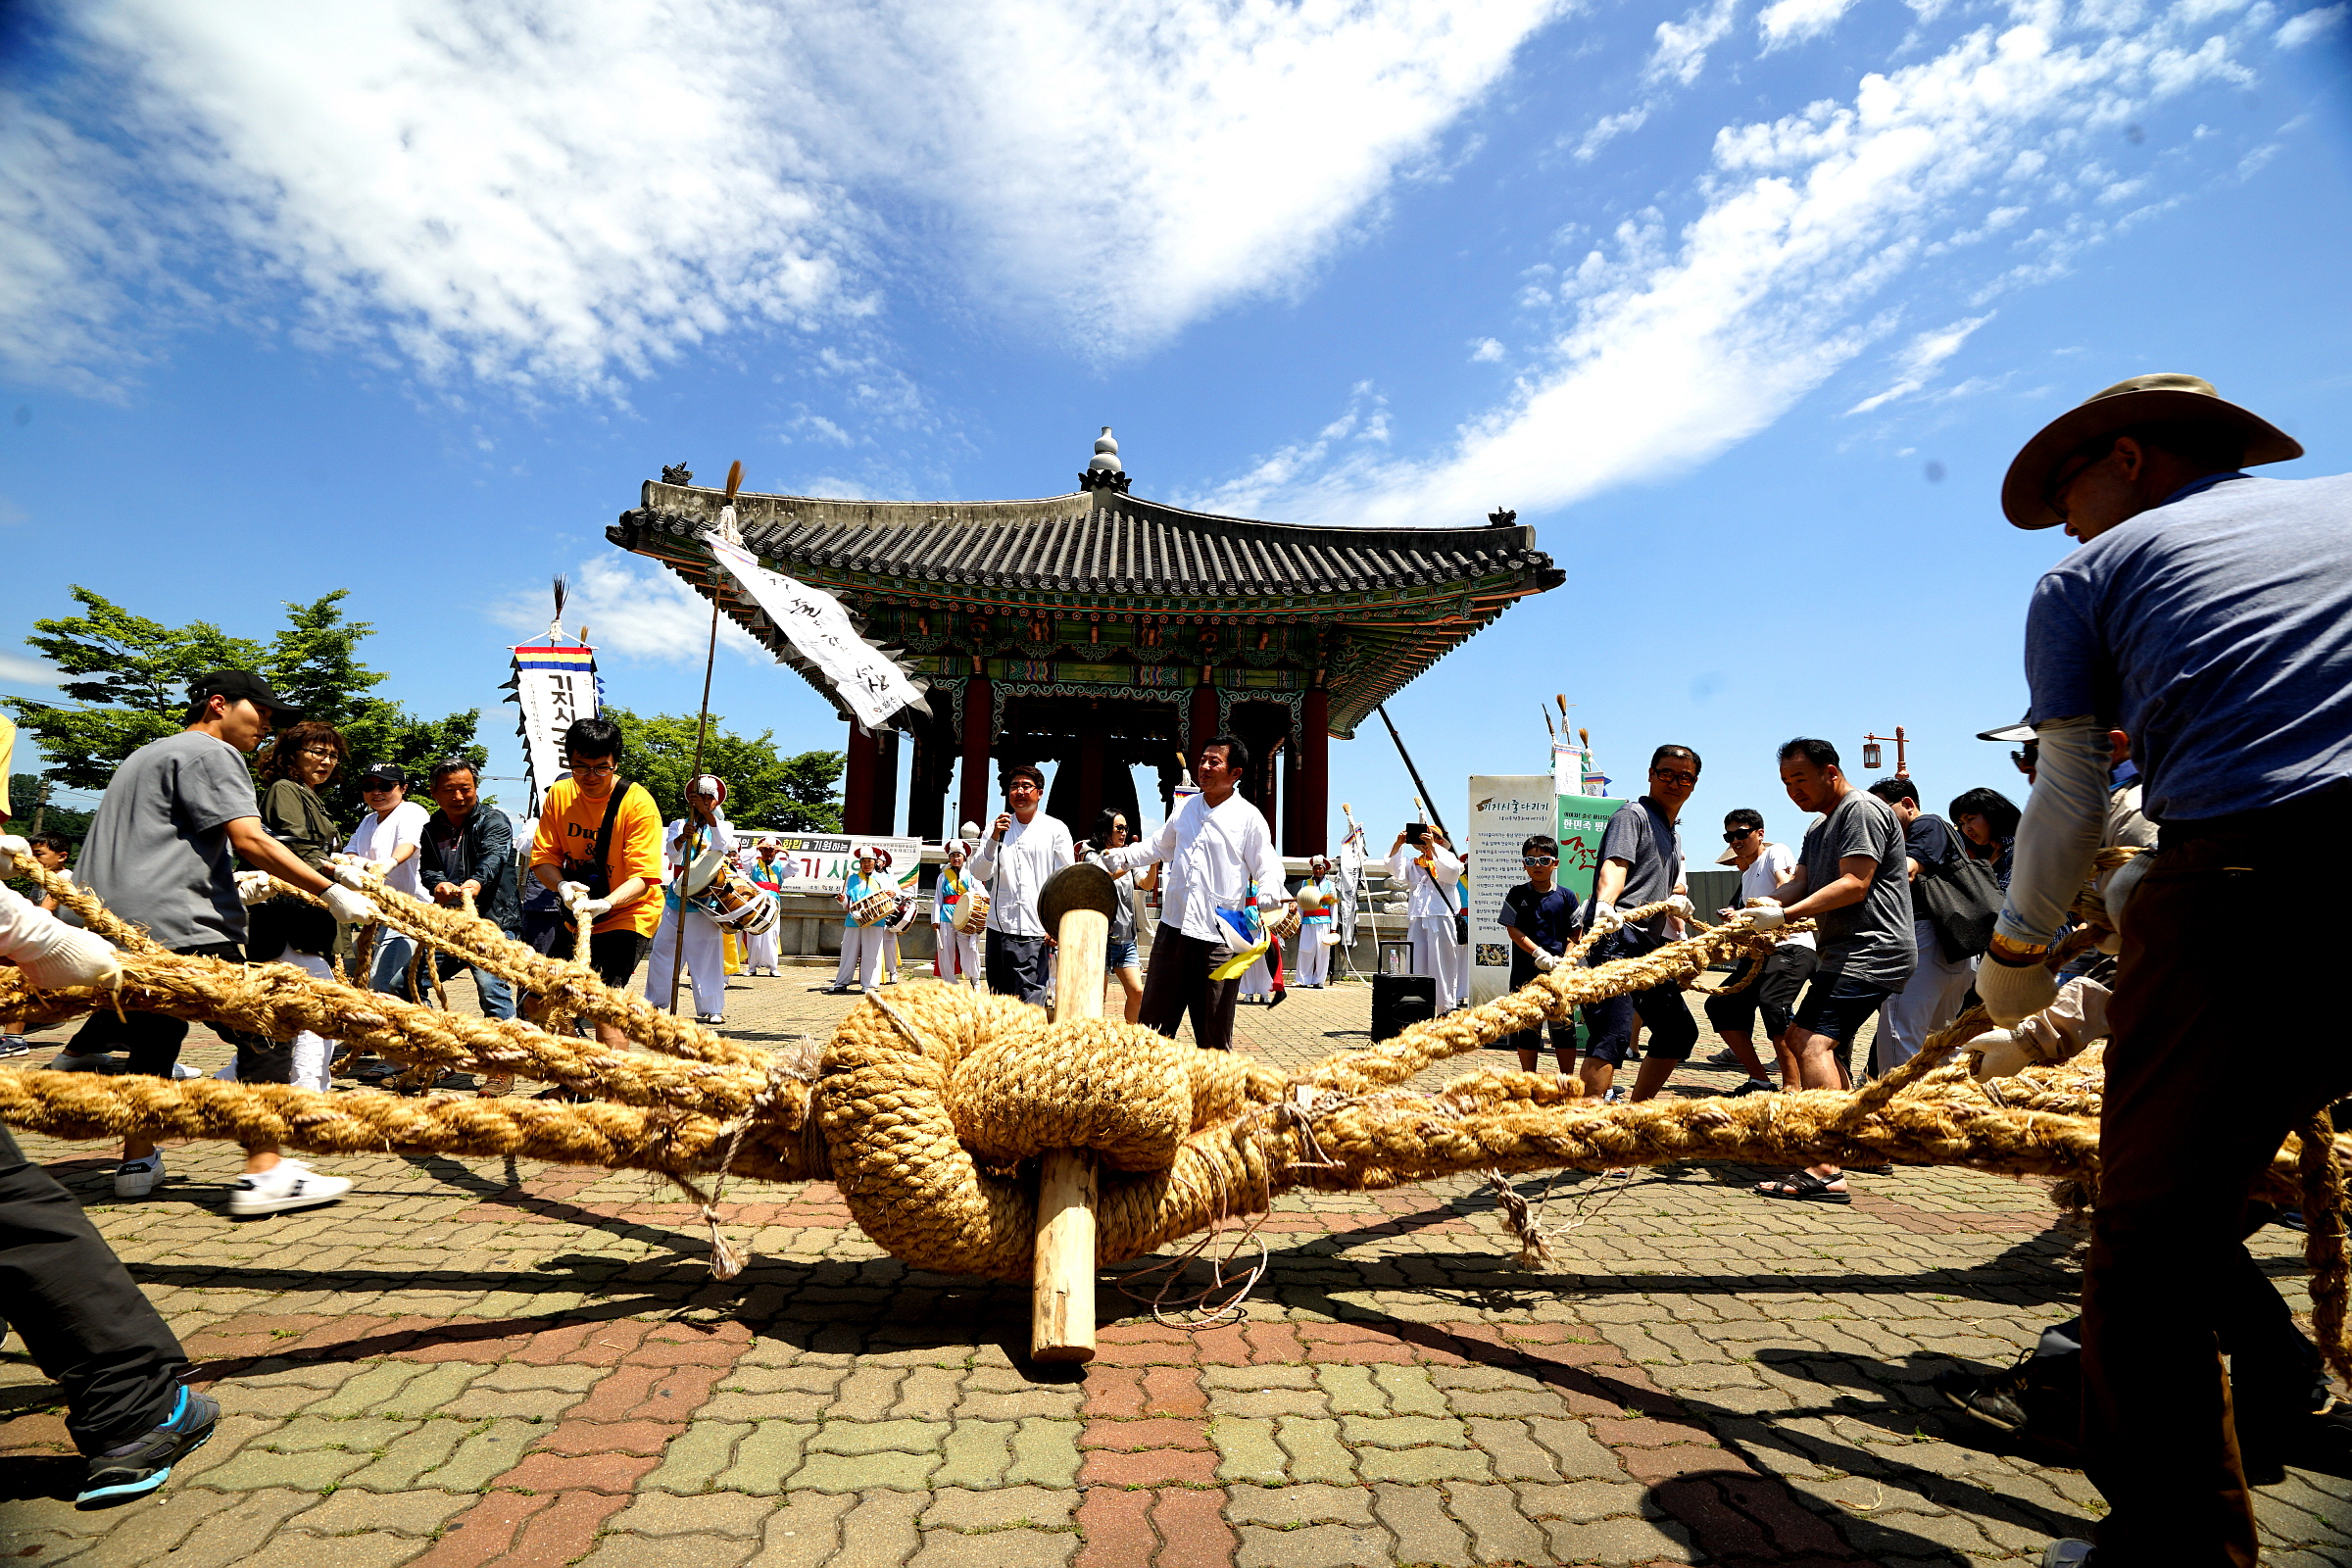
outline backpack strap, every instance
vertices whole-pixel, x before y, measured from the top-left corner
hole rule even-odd
[[[619,809],[629,791],[638,787],[629,781],[621,780],[613,791],[602,819],[592,852],[597,865],[605,868],[609,885],[612,879],[609,858],[612,838]]]

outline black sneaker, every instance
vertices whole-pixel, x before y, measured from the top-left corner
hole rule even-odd
[[[1736,1098],[1756,1093],[1768,1093],[1776,1091],[1777,1087],[1771,1080],[1756,1078],[1748,1078],[1742,1084],[1722,1094],[1721,1098]]]
[[[2031,1420],[2026,1403],[2028,1392],[2028,1367],[2035,1353],[2029,1348],[2007,1371],[1990,1374],[1978,1374],[1955,1368],[1936,1375],[1931,1386],[1965,1414],[2013,1435],[2023,1432]]]
[[[213,1436],[220,1406],[208,1395],[181,1387],[170,1419],[141,1437],[89,1459],[84,1487],[75,1499],[83,1509],[111,1506],[154,1492],[170,1477],[173,1465]]]

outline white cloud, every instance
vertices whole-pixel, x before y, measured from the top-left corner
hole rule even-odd
[[[1725,126],[1717,135],[1712,168],[1695,184],[1703,210],[1673,235],[1654,212],[1630,220],[1564,276],[1557,299],[1574,319],[1552,344],[1547,368],[1525,374],[1506,403],[1464,424],[1446,449],[1425,458],[1331,455],[1296,446],[1215,491],[1216,510],[1396,525],[1461,523],[1500,500],[1526,513],[1555,509],[1607,487],[1694,466],[1768,424],[1892,327],[1865,311],[1893,280],[1913,271],[1957,224],[1984,226],[2022,200],[2050,201],[2038,160],[2082,155],[2154,98],[2196,81],[2241,81],[2245,70],[2176,18],[2133,19],[2065,43],[2036,26],[1975,30],[1936,57],[1891,73],[1864,75],[1847,102],[1825,101],[1780,121]],[[2033,259],[1986,292],[2032,282],[2124,222],[2070,210],[2016,243]],[[2096,186],[2071,198],[2089,206]]]
[[[1868,413],[1923,389],[1938,368],[1962,348],[1969,336],[1992,318],[1989,313],[1916,335],[1896,358],[1897,378],[1884,390],[1860,402],[1846,412],[1850,415]]]
[[[2343,2],[2329,6],[2306,11],[2291,18],[2276,30],[2275,39],[2280,48],[2300,47],[2322,36],[2344,27],[2352,7]]]
[[[1811,38],[1830,30],[1858,0],[1773,0],[1758,13],[1758,24],[1767,51]]]
[[[1506,68],[1520,43],[1572,0],[1362,0],[1354,5],[1105,4],[1076,14],[1048,0],[987,0],[947,13],[909,1],[778,9],[746,0],[580,0],[553,9],[522,0],[395,0],[369,7],[105,0],[67,15],[87,75],[9,113],[0,136],[0,341],[19,372],[90,388],[120,378],[121,353],[153,351],[133,302],[202,275],[251,277],[294,291],[300,332],[367,343],[430,374],[607,393],[685,347],[741,325],[819,326],[868,318],[902,270],[930,265],[1063,340],[1108,355],[1147,345],[1239,296],[1295,284]],[[136,172],[107,150],[117,134],[142,149]]]
[[[600,651],[652,661],[698,663],[706,658],[711,622],[710,603],[672,573],[655,566],[638,567],[626,559],[593,557],[567,574],[568,592],[564,620],[569,632],[586,625],[589,642]],[[546,632],[550,603],[545,586],[512,595],[490,607],[492,620],[522,635],[536,636]],[[724,615],[719,620],[720,646],[754,663],[770,663],[773,657]]]
[[[1592,162],[1608,143],[1641,127],[1649,118],[1651,107],[1645,104],[1621,113],[1604,117],[1595,122],[1578,141],[1573,150],[1574,157],[1581,162]]]
[[[1472,363],[1498,363],[1504,359],[1506,351],[1500,341],[1490,336],[1473,341],[1470,359]]]
[[[60,683],[60,672],[38,661],[15,655],[0,653],[0,682],[18,685],[53,687]]]
[[[1709,49],[1729,35],[1736,16],[1738,0],[1714,0],[1713,4],[1690,11],[1681,22],[1660,24],[1655,32],[1656,44],[1644,74],[1657,81],[1671,80],[1684,86],[1691,85],[1702,72]]]

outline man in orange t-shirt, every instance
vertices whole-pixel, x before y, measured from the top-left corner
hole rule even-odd
[[[529,870],[542,886],[558,893],[576,913],[592,919],[589,958],[593,968],[608,985],[626,990],[662,914],[662,826],[660,811],[648,790],[615,776],[622,739],[617,725],[600,717],[577,720],[565,731],[565,753],[570,774],[549,788],[534,836]],[[601,868],[604,891],[565,874],[565,862],[593,862],[596,843],[616,785],[622,790]],[[613,1048],[628,1045],[627,1036],[613,1026],[599,1022],[598,1038]]]

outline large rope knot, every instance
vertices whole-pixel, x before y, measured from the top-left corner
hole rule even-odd
[[[1142,1027],[1104,1019],[1051,1023],[1042,1007],[955,986],[922,981],[870,996],[848,1016],[826,1048],[814,1098],[836,1179],[858,1224],[896,1255],[918,1267],[1016,1280],[1029,1277],[1036,1220],[1034,1186],[1021,1167],[1052,1150],[1094,1152],[1104,1167],[1099,1202],[1099,1254],[1104,1262],[1132,1257],[1157,1244],[1181,1210],[1264,1186],[1266,1159],[1242,1125],[1247,1112],[1284,1100],[1289,1077],[1242,1058],[1183,1047]]]

